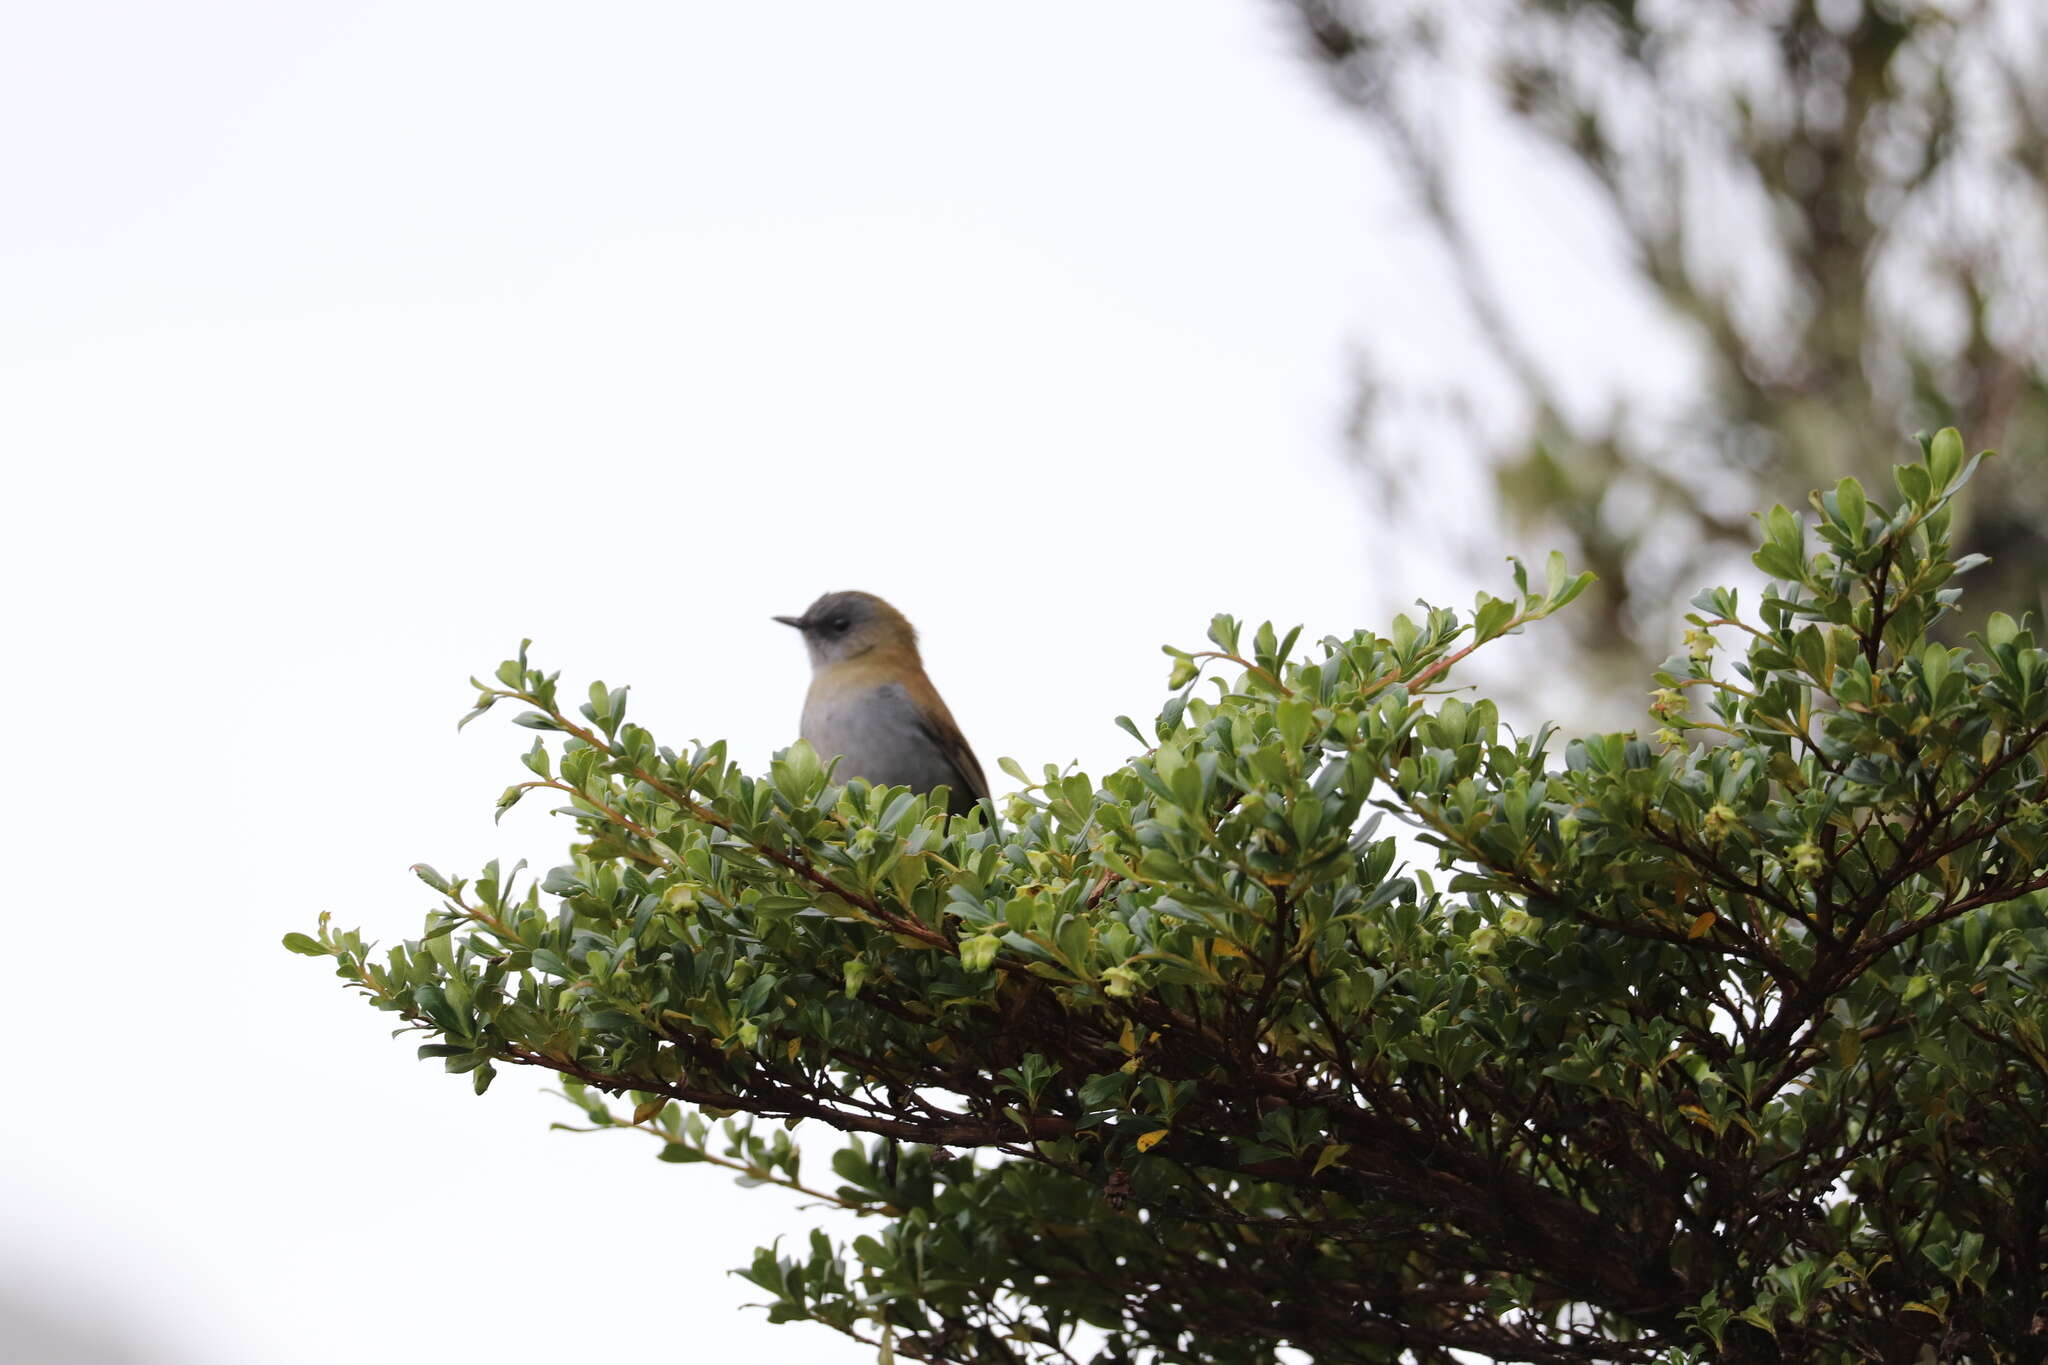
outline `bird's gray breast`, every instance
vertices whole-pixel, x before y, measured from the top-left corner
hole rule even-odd
[[[807,698],[800,733],[825,760],[841,756],[834,780],[860,777],[875,785],[908,786],[922,792],[939,785],[961,786],[949,761],[931,740],[911,696],[901,684],[891,683],[870,688]]]

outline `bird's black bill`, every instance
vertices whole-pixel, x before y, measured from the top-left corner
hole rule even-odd
[[[802,630],[806,627],[807,623],[803,617],[783,615],[775,615],[772,619],[783,624]]]

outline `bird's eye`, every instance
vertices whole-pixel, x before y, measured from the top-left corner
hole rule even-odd
[[[836,633],[845,631],[850,625],[849,619],[844,616],[835,616],[827,622],[828,629]]]

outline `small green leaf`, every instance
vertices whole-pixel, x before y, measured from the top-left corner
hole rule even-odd
[[[282,943],[285,948],[295,953],[310,956],[327,956],[329,951],[316,940],[305,934],[291,931],[283,936]]]
[[[1953,426],[1940,430],[1934,437],[1929,448],[1927,464],[1936,492],[1945,492],[1961,470],[1965,456],[1965,449],[1959,432]]]
[[[1936,705],[1940,704],[1943,685],[1950,674],[1950,659],[1947,649],[1938,643],[1929,642],[1924,648],[1921,655],[1921,665],[1931,701]]]
[[[1556,611],[1568,605],[1584,592],[1586,588],[1597,580],[1597,575],[1591,571],[1583,571],[1569,579],[1547,599],[1546,608],[1551,611]]]
[[[1306,743],[1315,727],[1313,705],[1309,700],[1299,697],[1292,697],[1280,703],[1275,712],[1275,721],[1282,737],[1290,748],[1300,748]]]
[[[1311,1171],[1312,1176],[1320,1173],[1326,1168],[1343,1157],[1350,1149],[1350,1144],[1334,1143],[1325,1146],[1320,1153]]]
[[[1920,465],[1901,465],[1894,468],[1895,482],[1908,504],[1916,508],[1924,507],[1929,502],[1931,482],[1927,468]]]
[[[1852,477],[1845,477],[1836,485],[1836,506],[1840,523],[1847,528],[1858,543],[1862,541],[1866,521],[1867,501],[1859,481]]]
[[[1506,599],[1487,597],[1477,606],[1473,621],[1473,637],[1476,642],[1488,641],[1500,635],[1514,616],[1514,604]]]

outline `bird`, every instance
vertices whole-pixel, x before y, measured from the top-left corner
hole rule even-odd
[[[989,795],[988,783],[977,757],[924,670],[913,626],[898,610],[876,595],[855,590],[824,593],[799,616],[778,615],[772,618],[801,632],[813,670],[799,732],[824,759],[840,758],[837,778],[860,777],[874,785],[905,786],[922,793],[946,786],[949,813],[961,816]]]

